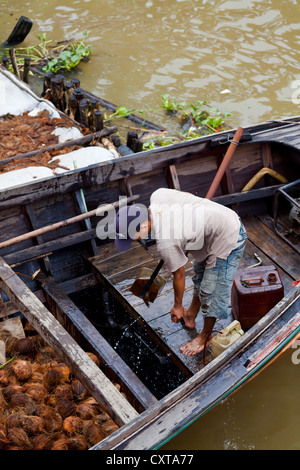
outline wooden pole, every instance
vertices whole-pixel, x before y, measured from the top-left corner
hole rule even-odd
[[[73,78],[69,81],[74,85],[74,88],[79,88],[80,86],[80,80],[77,78]]]
[[[29,73],[30,69],[31,59],[30,57],[26,57],[24,60],[23,80],[23,81],[28,84],[29,78]]]
[[[40,228],[19,236],[13,238],[0,243],[0,249],[16,244],[22,241],[27,240],[31,238],[36,237],[41,235],[78,222],[97,215],[99,208],[93,210],[73,217],[50,225]],[[116,208],[125,203],[127,204],[136,200],[139,198],[139,195],[135,195],[113,203],[105,205],[101,207],[101,211],[104,212],[111,210],[112,206]]]
[[[85,128],[89,128],[89,107],[88,103],[86,99],[82,99],[79,103],[79,110],[80,122]]]
[[[54,76],[52,72],[46,72],[44,76],[43,91],[41,97],[45,96],[47,92],[51,89],[51,80],[53,77]]]
[[[96,110],[94,114],[95,120],[95,129],[97,132],[102,130],[104,126],[104,119],[103,114],[101,110]]]
[[[105,128],[101,131],[94,133],[89,134],[80,138],[46,147],[36,150],[22,154],[17,155],[0,161],[0,166],[4,166],[13,160],[17,160],[36,156],[45,152],[50,152],[54,150],[60,150],[66,147],[70,147],[78,145],[83,147],[88,145],[93,142],[98,141],[102,138],[114,133],[117,131],[117,127],[115,126],[109,128]]]
[[[9,50],[10,57],[11,59],[12,65],[14,72],[14,73],[20,80],[20,74],[17,63],[15,54],[15,50],[12,48],[10,49]]]

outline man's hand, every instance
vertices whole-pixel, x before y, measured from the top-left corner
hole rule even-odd
[[[185,272],[184,267],[180,267],[177,271],[173,272],[173,277],[174,299],[174,304],[171,310],[171,322],[178,323],[183,318],[184,310],[182,303],[185,285]]]
[[[175,323],[179,323],[182,318],[183,318],[184,308],[182,305],[178,305],[174,304],[171,310],[171,321]]]

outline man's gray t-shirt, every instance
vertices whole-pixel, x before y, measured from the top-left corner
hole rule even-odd
[[[185,265],[188,260],[186,254],[187,250],[197,261],[205,262],[206,269],[214,267],[217,258],[226,259],[232,250],[237,247],[237,243],[240,227],[240,221],[238,215],[230,209],[207,199],[198,197],[188,193],[166,188],[160,188],[153,193],[150,199],[151,230],[153,238],[157,240],[157,251],[168,269],[173,272]]]

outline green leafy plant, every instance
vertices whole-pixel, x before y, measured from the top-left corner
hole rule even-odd
[[[15,48],[15,53],[17,64],[21,71],[23,67],[25,58],[30,57],[32,66],[39,68],[44,72],[56,72],[62,69],[64,69],[68,71],[78,66],[80,62],[90,56],[92,49],[90,45],[85,45],[83,40],[77,42],[71,41],[64,41],[64,42],[53,47],[53,40],[47,40],[46,33],[37,34],[37,38],[40,42],[38,44],[24,48]],[[3,55],[9,56],[9,51],[7,48]],[[85,30],[83,33],[83,38],[87,34]]]
[[[178,104],[176,98],[172,98],[168,95],[162,95],[162,102],[161,106],[167,111],[170,112],[170,111],[177,115],[184,121],[188,121],[194,126],[206,126],[211,129],[215,131],[219,131],[225,123],[225,118],[231,115],[230,113],[222,114],[217,108],[213,108],[208,101],[201,101],[199,100],[195,103],[189,103],[183,102]]]
[[[226,127],[225,119],[231,115],[231,113],[222,113],[216,108],[211,106],[208,101],[201,101],[199,100],[195,103],[179,102],[174,98],[167,94],[163,94],[161,107],[167,112],[179,118],[180,131],[176,134],[171,136],[164,133],[151,134],[145,135],[143,147],[144,150],[188,140],[220,131]]]
[[[105,117],[105,121],[121,118],[123,118],[127,117],[131,114],[137,111],[135,110],[129,110],[124,106],[118,106],[115,112]]]
[[[89,45],[85,45],[83,41],[78,42],[72,42],[60,50],[57,48],[53,50],[53,56],[47,59],[46,64],[41,68],[45,72],[53,72],[55,73],[62,69],[69,71],[74,68],[78,66],[81,61],[86,58],[92,53],[92,49]],[[86,34],[86,30],[83,34],[85,36]]]
[[[181,103],[177,103],[177,102],[176,98],[171,98],[169,94],[162,94],[162,102],[161,107],[165,109],[166,111],[175,113],[179,111],[183,111],[186,106],[186,104],[185,102]]]

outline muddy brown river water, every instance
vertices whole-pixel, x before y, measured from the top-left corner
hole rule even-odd
[[[245,126],[269,120],[298,115],[300,103],[300,22],[299,3],[295,0],[223,0],[53,0],[48,2],[41,0],[24,1],[1,1],[1,41],[7,39],[20,15],[29,16],[35,23],[24,45],[38,44],[36,34],[47,33],[47,39],[58,41],[69,39],[81,40],[84,29],[88,33],[85,43],[91,44],[93,51],[90,61],[81,65],[76,72],[83,88],[111,102],[136,110],[145,110],[142,116],[171,130],[176,127],[174,119],[166,115],[161,106],[161,94],[168,94],[180,101],[194,103],[198,100],[206,100],[223,112],[229,112],[233,115],[227,120],[230,127]],[[164,446],[164,450],[241,449],[300,449],[299,409],[300,405],[300,366],[292,360],[294,350],[290,350],[245,387],[226,401],[204,415]]]

